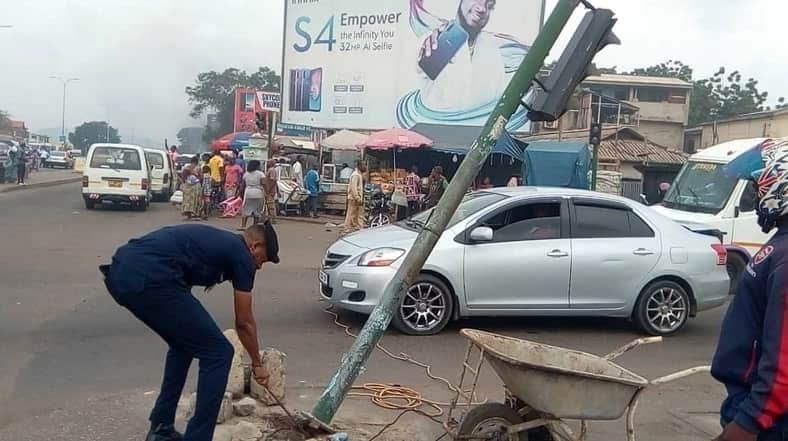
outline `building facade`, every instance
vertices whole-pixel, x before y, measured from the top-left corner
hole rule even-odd
[[[727,141],[739,139],[767,137],[783,137],[788,136],[788,108],[740,115],[735,117],[706,122],[693,129],[688,130],[688,142],[692,141],[696,151]]]

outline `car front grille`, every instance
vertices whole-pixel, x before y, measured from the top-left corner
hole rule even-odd
[[[336,267],[346,260],[351,257],[348,255],[344,255],[332,253],[328,253],[325,257],[323,261],[323,269],[331,269]]]
[[[321,292],[325,297],[329,298],[333,296],[333,289],[330,287],[326,285],[322,285],[321,283]]]

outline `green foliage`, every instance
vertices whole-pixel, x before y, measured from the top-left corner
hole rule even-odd
[[[82,151],[86,152],[90,145],[96,143],[120,143],[121,141],[118,130],[112,126],[108,126],[108,123],[104,121],[92,121],[86,122],[75,128],[75,130],[68,135],[69,142]]]
[[[232,131],[234,103],[234,90],[239,87],[254,88],[260,90],[275,92],[279,91],[281,78],[274,70],[268,67],[261,67],[250,75],[246,71],[235,68],[229,68],[221,72],[212,71],[199,73],[194,85],[184,88],[191,108],[189,115],[193,118],[198,118],[208,113],[217,113],[218,127],[207,127],[203,139],[210,140]]]

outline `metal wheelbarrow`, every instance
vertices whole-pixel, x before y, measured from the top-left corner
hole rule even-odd
[[[452,401],[444,427],[454,439],[515,441],[582,441],[586,439],[586,420],[616,420],[626,412],[627,441],[635,441],[634,415],[641,393],[649,386],[662,384],[701,372],[709,372],[709,366],[698,366],[649,381],[611,361],[626,352],[643,344],[661,342],[661,337],[639,338],[604,356],[596,355],[472,329],[462,329],[461,333],[469,342],[456,395]],[[475,392],[482,364],[485,359],[504,383],[506,403],[487,403],[474,407],[458,422],[454,417],[458,406],[471,406],[476,399]],[[564,420],[580,420],[580,433],[576,435]],[[478,360],[473,367],[469,361],[478,350]],[[465,388],[470,381],[470,389]]]

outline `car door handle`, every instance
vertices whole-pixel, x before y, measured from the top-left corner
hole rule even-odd
[[[655,253],[654,252],[648,249],[644,248],[639,248],[635,250],[634,249],[633,254],[636,255],[643,256],[652,255]]]
[[[569,255],[567,252],[557,249],[555,249],[547,253],[547,256],[557,258],[563,257],[567,257]]]

